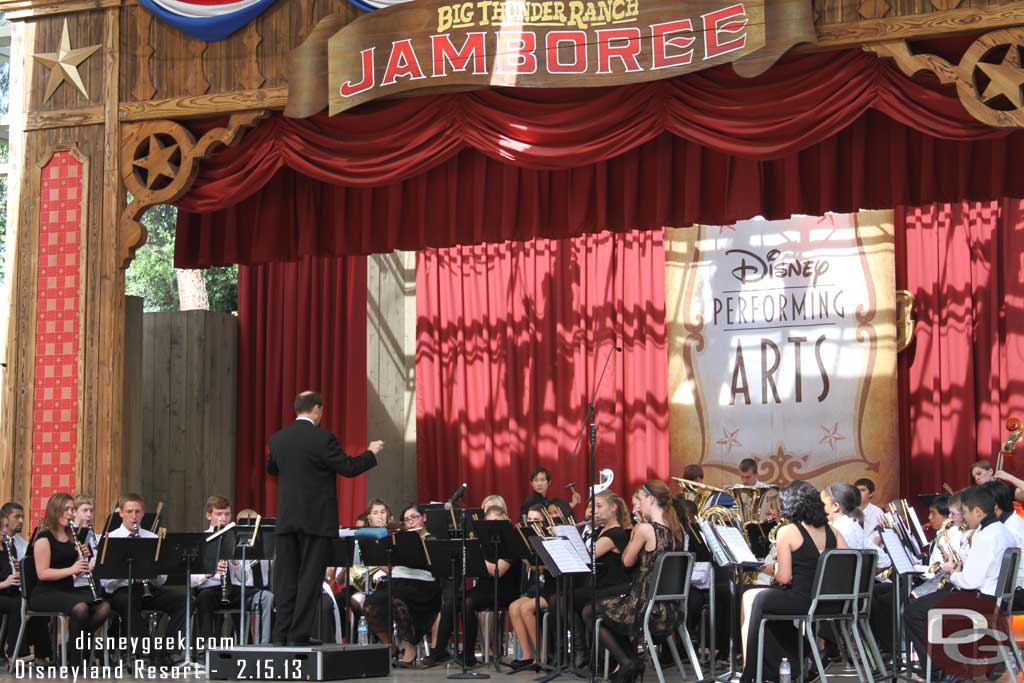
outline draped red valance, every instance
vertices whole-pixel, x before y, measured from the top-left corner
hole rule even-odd
[[[176,265],[193,267],[297,258],[304,255],[366,253],[538,237],[564,237],[605,229],[617,230],[731,221],[759,214],[771,217],[989,197],[1024,192],[1024,177],[1009,161],[1024,151],[1024,135],[989,128],[969,116],[956,98],[904,77],[893,65],[861,51],[790,56],[756,79],[743,79],[727,66],[664,81],[606,89],[494,90],[416,98],[367,106],[338,116],[293,120],[277,115],[259,125],[237,145],[206,160],[192,189],[180,202]]]

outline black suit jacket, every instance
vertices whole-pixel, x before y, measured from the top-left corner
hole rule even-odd
[[[353,478],[377,465],[376,456],[370,450],[352,458],[341,451],[335,435],[303,419],[299,419],[271,436],[267,473],[279,476],[276,533],[303,533],[319,536],[336,537],[338,532],[338,502],[336,488],[336,474]]]

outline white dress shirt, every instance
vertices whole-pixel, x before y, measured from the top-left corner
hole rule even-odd
[[[1015,512],[1011,512],[1003,523],[1010,532],[1014,539],[1014,542],[1011,547],[1015,547],[1024,551],[1024,520]],[[1024,587],[1024,561],[1022,561],[1018,573],[1016,587]]]
[[[24,558],[28,548],[28,543],[20,534],[12,536],[16,553],[16,558],[20,560]]]
[[[862,511],[864,516],[863,528],[866,536],[870,536],[882,523],[884,519],[884,511],[879,507],[870,502]]]
[[[110,594],[120,588],[126,587],[128,583],[126,579],[106,579],[101,582],[105,591]],[[109,538],[127,538],[131,535],[126,527],[122,525],[113,531],[108,533]],[[142,539],[157,538],[157,535],[147,530],[140,527],[138,535]],[[152,585],[162,585],[167,579],[167,575],[161,575],[149,581]],[[136,579],[137,584],[142,580]]]
[[[200,589],[212,587],[220,587],[220,577],[217,573],[211,574],[192,574],[190,578],[190,584],[193,588]],[[242,579],[242,569],[240,560],[231,560],[229,564],[229,579],[231,585],[240,586]],[[261,573],[264,586],[262,590],[269,590],[270,562],[266,560],[260,560]],[[254,586],[252,567],[252,562],[247,560],[245,574],[245,584],[248,589]],[[212,525],[207,528],[205,533],[213,533],[214,529]]]
[[[971,544],[971,552],[964,562],[962,570],[950,575],[950,581],[959,588],[966,590],[977,590],[990,596],[994,595],[1003,555],[1005,550],[1016,542],[1012,534],[1002,522],[988,520],[975,532]]]
[[[830,523],[842,535],[849,549],[861,550],[865,548],[865,535],[864,530],[857,521],[844,514],[838,517]]]

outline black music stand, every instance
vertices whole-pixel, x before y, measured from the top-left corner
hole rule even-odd
[[[442,540],[448,540],[454,538],[457,528],[453,509],[446,510],[442,507],[434,507],[424,511],[426,520],[425,525],[428,532],[433,539]]]
[[[191,638],[191,590],[190,579],[193,569],[197,569],[201,573],[214,573],[217,561],[215,555],[207,551],[206,534],[201,532],[193,533],[170,533],[165,537],[157,570],[168,574],[168,582],[176,578],[183,573],[186,589],[186,613],[185,632],[186,644],[184,653],[185,659],[184,670],[201,670],[206,667],[192,661]]]
[[[474,530],[485,551],[485,555],[489,552],[492,560],[496,567],[499,560],[504,560],[512,563],[527,560],[532,556],[532,549],[523,536],[509,520],[479,520],[474,523]],[[493,658],[495,671],[500,673],[501,664],[498,652],[501,631],[498,616],[499,611],[498,598],[498,584],[501,577],[495,576],[493,583],[494,620],[493,629]]]
[[[239,642],[241,646],[246,646],[247,622],[247,614],[245,577],[247,566],[250,562],[268,559],[269,555],[264,546],[263,540],[266,536],[261,525],[240,525],[236,523],[226,525],[225,528],[206,538],[208,544],[216,541],[218,560],[239,561],[241,569],[239,629]]]
[[[563,621],[567,616],[562,602],[565,580],[572,575],[589,575],[591,570],[579,555],[569,540],[562,538],[548,539],[536,537],[530,539],[530,543],[550,576],[554,577],[556,584],[555,605],[549,605],[549,611],[555,611],[555,651],[553,671],[535,680],[539,683],[548,683],[568,672],[569,666],[563,659],[563,643],[565,628]],[[571,556],[570,562],[574,564],[565,564],[563,559],[552,554],[549,545],[556,542],[568,549],[567,555]]]
[[[902,618],[903,605],[910,601],[913,578],[921,573],[913,567],[913,559],[905,542],[898,533],[887,534],[883,531],[881,535],[884,550],[889,557],[893,567],[893,622],[892,641],[890,645],[892,656],[892,679],[896,681],[902,678],[910,679],[913,675],[909,636],[906,632]],[[906,672],[904,676],[898,675],[900,671]]]
[[[534,589],[535,625],[535,630],[538,640],[535,644],[534,661],[534,672],[540,672],[544,666],[540,658],[540,652],[539,641],[542,630],[542,620],[540,604],[541,588],[542,562],[533,548],[532,541],[539,537],[535,529],[529,525],[515,527],[529,551],[528,564],[533,576]]]
[[[461,567],[463,547],[461,540],[433,540],[427,541],[432,561],[431,572],[440,581],[451,580],[453,587],[464,584],[464,579],[469,577],[478,578],[487,575],[482,547],[478,539],[466,540],[465,546],[466,558],[466,569],[463,577]],[[459,591],[453,591],[451,606],[453,627],[458,624],[457,616],[459,608],[459,600],[462,596],[463,608],[465,600]],[[470,646],[466,639],[466,622],[467,616],[464,610],[462,626],[463,664]]]
[[[159,574],[157,567],[159,556],[161,539],[155,538],[110,537],[108,533],[101,539],[97,547],[97,562],[93,571],[94,577],[100,580],[127,580],[128,599],[126,624],[128,636],[132,636],[133,592],[132,587],[135,580],[149,580],[157,578]]]
[[[394,566],[399,565],[415,569],[431,570],[431,561],[423,540],[417,531],[402,531],[382,538],[357,536],[361,557],[365,566],[387,566],[387,604],[389,639],[393,644],[393,601],[391,579]]]
[[[354,560],[356,547],[356,543],[354,535],[350,535],[344,537],[332,538],[329,567],[350,569],[354,564]],[[350,644],[354,642],[353,635],[350,627],[348,634],[348,640]],[[350,612],[350,605],[346,607],[346,613]],[[322,600],[319,600],[318,605],[322,605]]]

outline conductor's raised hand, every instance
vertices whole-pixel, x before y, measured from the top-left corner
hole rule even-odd
[[[384,447],[384,442],[379,440],[370,442],[368,446],[367,450],[371,452],[375,455],[379,455]]]

